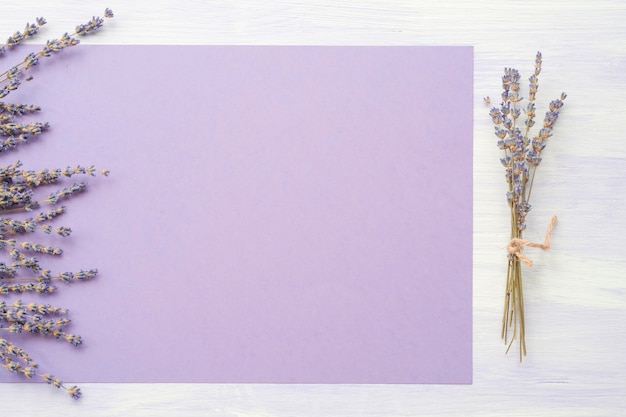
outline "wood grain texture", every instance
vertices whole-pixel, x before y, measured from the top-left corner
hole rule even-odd
[[[626,98],[626,3],[621,0],[528,2],[442,0],[437,2],[392,0],[328,1],[235,0],[231,1],[155,0],[148,2],[107,1],[69,1],[57,2],[4,0],[0,6],[0,29],[6,36],[41,14],[50,21],[40,39],[63,33],[108,6],[117,14],[102,32],[85,42],[111,44],[297,44],[348,45],[473,45],[475,54],[474,165],[474,384],[466,386],[434,385],[260,385],[180,384],[83,384],[84,400],[75,402],[41,384],[1,384],[0,391],[4,414],[29,410],[29,414],[99,416],[171,416],[179,412],[191,416],[535,416],[625,416],[626,358],[622,351],[626,337],[626,265],[622,235],[626,228],[626,147],[624,143]],[[486,94],[498,99],[502,67],[513,66],[528,78],[537,49],[543,52],[544,62],[538,99],[538,113],[564,90],[568,93],[566,104],[547,149],[533,196],[534,209],[528,217],[527,239],[542,240],[551,215],[559,215],[550,252],[527,251],[536,264],[525,276],[528,357],[520,365],[515,355],[505,356],[499,333],[504,286],[508,219],[504,195],[505,184],[489,116],[482,99]]]

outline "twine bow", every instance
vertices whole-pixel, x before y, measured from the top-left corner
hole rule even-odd
[[[544,243],[538,243],[532,242],[528,240],[519,238],[513,238],[509,243],[506,248],[507,252],[511,255],[517,256],[519,260],[525,263],[530,267],[533,264],[532,261],[525,256],[522,251],[524,246],[539,248],[543,250],[549,249],[550,245],[550,240],[551,234],[557,219],[557,217],[553,216],[548,227]]]

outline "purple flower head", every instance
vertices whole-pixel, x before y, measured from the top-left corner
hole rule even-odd
[[[75,33],[80,36],[89,34],[98,30],[103,26],[104,22],[104,18],[94,16],[90,21],[85,24],[78,25],[75,30]]]
[[[68,389],[67,391],[70,396],[70,397],[76,400],[80,399],[82,396],[82,394],[80,390],[77,386],[73,386],[69,388]]]
[[[496,125],[494,134],[500,139],[504,139],[507,133],[507,130],[499,128]]]
[[[500,110],[504,118],[505,117],[510,113],[510,103],[506,102],[508,103],[502,103]]]

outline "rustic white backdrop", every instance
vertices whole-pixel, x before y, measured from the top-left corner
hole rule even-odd
[[[0,406],[3,414],[85,416],[304,416],[626,416],[626,261],[624,257],[626,183],[626,4],[623,0],[565,1],[449,0],[427,1],[380,0],[340,1],[237,0],[65,1],[4,0],[0,5],[0,32],[8,35],[40,15],[50,21],[38,41],[67,31],[108,6],[117,14],[101,33],[85,42],[97,44],[233,44],[372,45],[474,45],[474,79],[474,381],[472,385],[296,385],[215,384],[81,384],[85,397],[78,403],[42,384],[0,384]],[[530,75],[536,50],[542,50],[544,61],[539,98],[539,110],[565,90],[569,96],[546,152],[533,195],[534,210],[529,217],[528,239],[542,240],[551,214],[559,215],[550,252],[527,252],[536,263],[525,282],[528,356],[521,365],[514,355],[504,356],[499,334],[505,269],[508,219],[504,196],[504,179],[484,97],[490,94],[497,102],[503,66],[517,67],[525,78]]]

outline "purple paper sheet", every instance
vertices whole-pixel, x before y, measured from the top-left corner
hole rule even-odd
[[[111,170],[111,177],[90,179],[88,192],[65,203],[69,212],[53,223],[72,226],[73,236],[64,239],[36,233],[31,240],[56,244],[66,250],[59,261],[41,257],[41,263],[57,271],[96,267],[101,271],[95,281],[64,286],[54,296],[19,295],[25,301],[37,300],[70,308],[73,321],[69,329],[83,336],[85,344],[77,349],[62,341],[30,335],[1,334],[29,352],[45,371],[75,382],[352,383],[472,383],[472,47],[165,46],[81,46],[44,60],[32,73],[36,78],[4,99],[43,106],[36,119],[52,123],[50,131],[14,152],[0,155],[2,166],[19,159],[28,170],[82,164]],[[24,47],[1,61],[7,66],[30,50]],[[0,381],[15,382],[23,379],[2,370]]]

